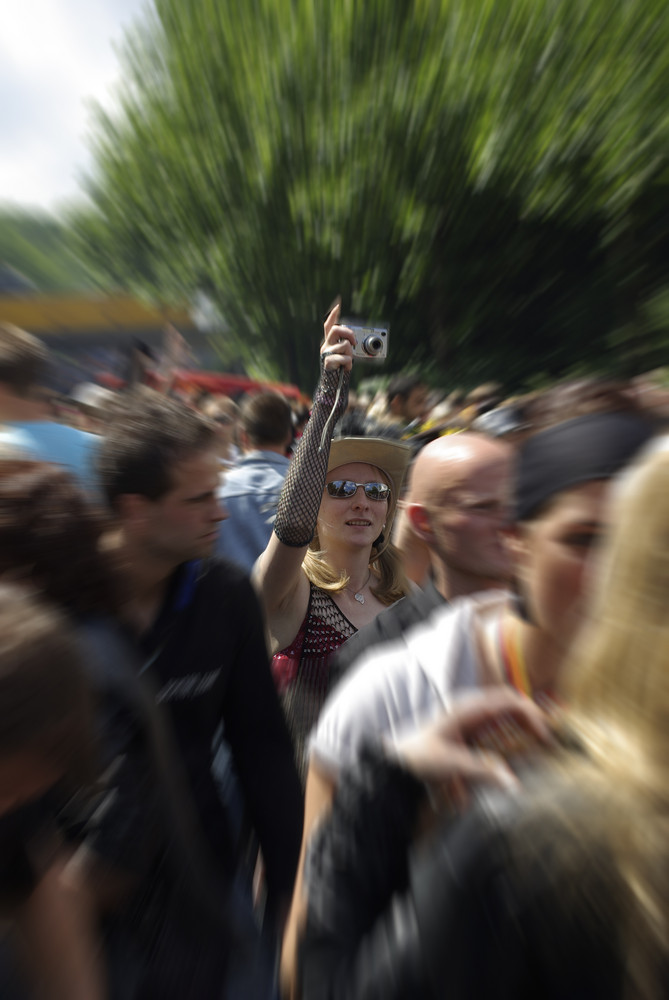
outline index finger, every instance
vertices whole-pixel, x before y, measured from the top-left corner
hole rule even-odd
[[[338,321],[341,309],[341,297],[337,296],[336,300],[327,317],[324,324],[324,336],[326,339],[332,328]]]

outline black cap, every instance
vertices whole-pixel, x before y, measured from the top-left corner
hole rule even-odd
[[[569,420],[538,433],[529,439],[520,450],[516,474],[515,497],[515,515],[517,521],[529,520],[552,496],[565,490],[590,481],[611,478],[627,465],[652,436],[654,429],[651,423],[639,416],[625,412],[591,414]]]

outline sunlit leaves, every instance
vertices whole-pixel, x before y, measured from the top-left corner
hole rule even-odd
[[[582,358],[604,366],[624,361],[624,343],[606,355],[611,331],[646,322],[642,302],[661,286],[668,255],[666,210],[669,70],[669,12],[663,0],[415,0],[411,4],[394,0],[155,0],[155,10],[127,40],[121,113],[114,119],[98,114],[91,193],[97,212],[77,224],[87,253],[108,280],[167,298],[184,297],[200,287],[213,297],[231,329],[221,351],[240,355],[257,370],[312,384],[321,314],[337,290],[343,293],[346,309],[391,322],[393,363],[435,361],[445,380],[504,376],[512,385],[539,368],[557,373]]]

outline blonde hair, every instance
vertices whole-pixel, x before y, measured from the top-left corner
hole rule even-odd
[[[567,753],[557,761],[556,772],[568,798],[550,791],[538,796],[536,816],[545,834],[539,841],[556,843],[558,878],[570,870],[603,875],[621,923],[627,996],[648,998],[661,995],[661,969],[669,954],[669,504],[669,450],[651,452],[635,466],[618,487],[612,535],[600,568],[599,585],[588,624],[574,648],[564,685],[568,703],[567,726],[586,753]],[[588,878],[573,891],[586,901]],[[569,789],[585,804],[578,809],[564,808],[574,801]],[[524,837],[524,847],[528,849],[531,837]]]
[[[369,562],[373,580],[377,581],[370,588],[372,593],[385,605],[391,605],[409,592],[410,586],[403,569],[399,552],[394,545],[381,543],[378,550],[376,546],[372,546]],[[350,577],[345,571],[339,572],[332,567],[320,549],[317,530],[305,555],[302,566],[310,582],[324,591],[335,593],[344,590],[349,583]]]

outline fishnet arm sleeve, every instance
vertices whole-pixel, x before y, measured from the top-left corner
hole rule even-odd
[[[340,373],[341,369],[325,370],[321,359],[321,376],[314,398],[311,415],[288,471],[279,501],[274,531],[283,544],[293,547],[306,547],[313,537],[325,482],[333,429],[339,417],[346,409],[350,372],[344,372],[340,397],[337,406],[337,412],[331,422],[322,451],[318,452],[322,434],[335,402]]]

